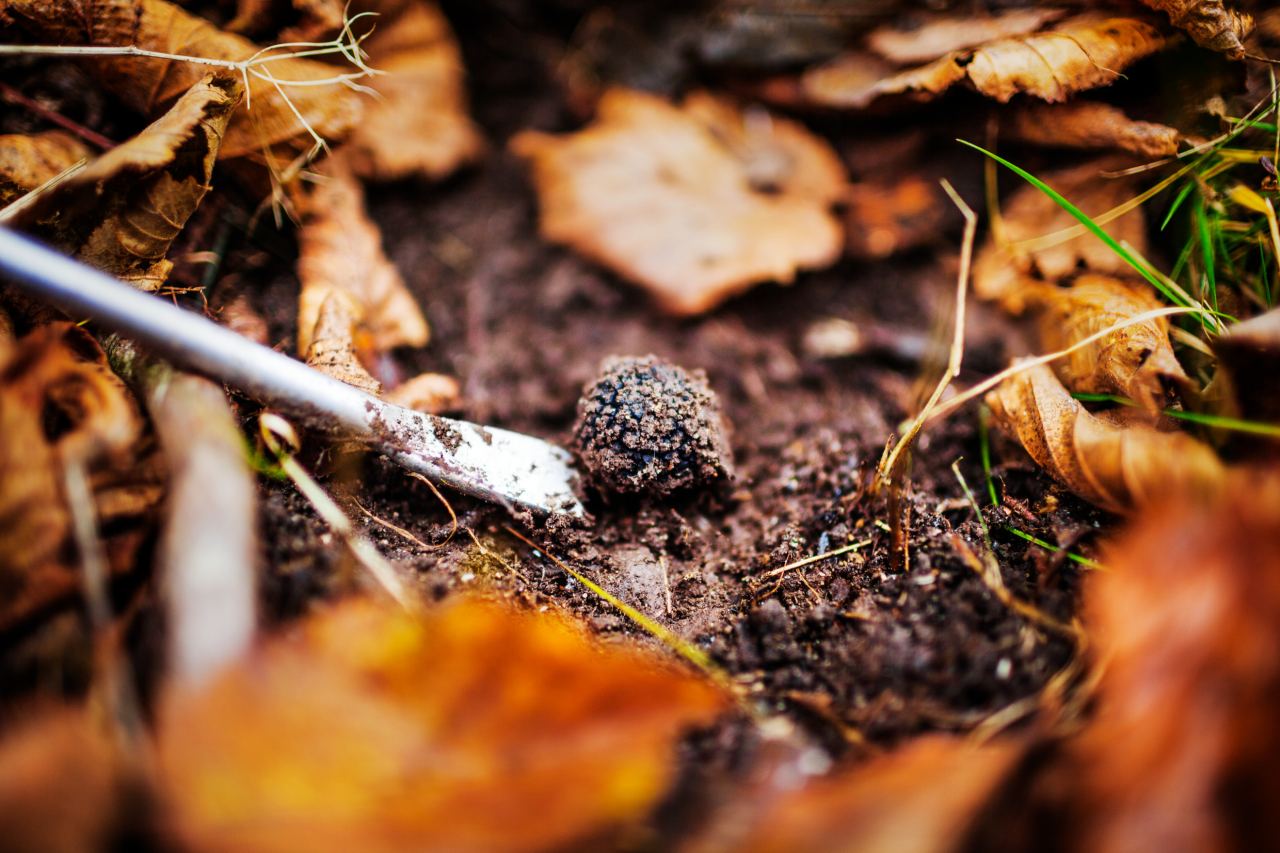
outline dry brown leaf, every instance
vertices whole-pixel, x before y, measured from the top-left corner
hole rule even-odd
[[[1016,189],[1002,208],[1002,242],[992,233],[974,261],[973,290],[980,298],[997,301],[1010,312],[1019,314],[1038,287],[1028,281],[1056,282],[1081,269],[1121,276],[1130,270],[1126,262],[1095,236],[1088,233],[1028,251],[1017,244],[1077,226],[1077,220],[1038,189],[1028,185]],[[1128,162],[1111,157],[1043,175],[1043,180],[1091,217],[1097,217],[1137,195],[1132,178],[1104,178],[1102,173],[1123,167]],[[1145,220],[1140,206],[1103,226],[1109,235],[1144,255],[1147,250]]]
[[[1114,83],[1128,65],[1163,48],[1167,39],[1152,25],[1140,19],[1085,14],[1060,23],[1050,30],[1032,35],[998,39],[977,48],[951,52],[930,63],[903,72],[881,75],[865,54],[852,54],[806,72],[800,85],[811,103],[830,107],[859,109],[886,95],[910,95],[923,100],[932,99],[963,80],[984,95],[1004,103],[1019,93],[1056,103],[1067,100],[1073,93]]]
[[[1031,457],[1047,472],[1078,496],[1111,512],[1124,513],[1146,506],[1172,492],[1211,493],[1220,486],[1226,471],[1213,450],[1184,432],[1161,432],[1140,418],[1145,414],[1132,409],[1093,414],[1072,397],[1048,365],[1040,364],[1013,375],[985,398],[1001,425],[1018,439]]]
[[[0,136],[0,208],[25,194],[38,188],[77,163],[92,158],[92,153],[86,145],[74,136],[61,130],[53,130],[30,135],[14,134]]]
[[[1025,753],[1025,743],[1016,740],[978,745],[956,738],[933,736],[922,738],[852,770],[790,790],[750,790],[727,809],[726,819],[694,848],[699,853],[730,850],[757,853],[942,853],[965,849],[966,836],[985,805]]]
[[[1221,52],[1234,59],[1244,58],[1245,50],[1243,41],[1253,29],[1253,18],[1248,14],[1229,9],[1222,0],[1141,0],[1150,8],[1165,12],[1173,25],[1186,31],[1199,46]]]
[[[28,229],[77,257],[141,288],[152,291],[163,285],[173,265],[164,258],[171,244],[204,197],[229,118],[240,99],[241,87],[237,78],[209,75],[195,84],[170,110],[133,138],[112,149],[34,200],[15,219],[14,224]]]
[[[342,301],[359,334],[367,335],[371,348],[382,352],[397,346],[423,346],[430,337],[426,320],[395,266],[384,253],[380,231],[366,213],[363,189],[341,156],[327,158],[322,168],[322,176],[305,202],[299,236],[298,276],[301,282],[298,317],[298,354],[308,356],[323,306],[333,295]]]
[[[1222,370],[1229,378],[1231,391],[1239,408],[1239,415],[1272,423],[1280,422],[1280,395],[1275,394],[1275,382],[1280,373],[1280,309],[1273,309],[1260,315],[1228,327],[1225,333],[1212,340],[1211,346]]]
[[[1146,159],[1159,159],[1176,155],[1181,136],[1176,129],[1156,123],[1133,120],[1117,107],[1102,102],[1079,100],[1064,104],[1026,106],[1007,116],[1001,126],[1003,135],[1019,141],[1048,146],[1085,149],[1119,149]]]
[[[1029,35],[1043,26],[1064,16],[1067,10],[1054,8],[1014,8],[989,14],[953,13],[924,13],[878,27],[866,36],[865,44],[876,54],[897,65],[905,65],[928,62],[948,53],[974,47],[993,40]]]
[[[372,66],[384,73],[368,83],[381,97],[368,105],[344,150],[357,174],[377,180],[394,180],[413,175],[435,180],[478,158],[484,150],[484,139],[468,114],[462,58],[446,19],[435,4],[416,0],[380,18],[373,36],[364,42]],[[377,2],[368,4],[377,11],[390,4]]]
[[[201,691],[169,695],[159,713],[160,782],[174,805],[181,834],[198,850],[549,850],[580,844],[598,847],[613,829],[643,817],[673,779],[676,740],[687,727],[707,723],[726,706],[726,697],[703,679],[661,667],[652,655],[617,646],[598,648],[575,626],[553,615],[511,611],[493,604],[459,601],[420,617],[358,601],[342,604],[306,623],[294,640],[281,640]]]
[[[79,592],[80,578],[65,550],[71,521],[60,485],[64,459],[84,464],[104,454],[117,453],[133,443],[140,427],[139,413],[118,378],[109,370],[101,350],[86,332],[67,322],[40,327],[16,342],[0,341],[0,568],[0,586],[5,591],[0,607],[0,629],[11,627],[14,623],[55,602]]]
[[[347,302],[342,294],[335,291],[328,291],[313,328],[313,335],[304,358],[308,365],[334,378],[374,395],[380,395],[382,388],[381,384],[360,362],[355,351],[354,334],[354,322]]]
[[[850,186],[846,196],[847,211],[846,226],[848,251],[853,257],[875,259],[918,247],[938,238],[953,219],[954,209],[936,181],[932,181],[918,175],[908,175],[897,180],[857,183]]]
[[[456,379],[447,375],[435,373],[424,373],[409,379],[383,395],[384,399],[391,403],[431,414],[439,414],[458,409],[461,403],[461,389]]]
[[[1136,401],[1152,412],[1162,407],[1170,393],[1191,386],[1174,353],[1169,339],[1167,318],[1162,317],[1127,326],[1053,363],[1057,375],[1072,392],[1120,394]],[[1066,349],[1084,339],[1162,305],[1145,283],[1090,273],[1075,278],[1069,286],[1039,288],[1035,301],[1041,347],[1051,351]]]
[[[601,98],[595,123],[580,132],[558,137],[536,132],[522,132],[511,142],[514,150],[532,163],[541,208],[540,227],[545,238],[568,245],[648,289],[667,311],[685,316],[705,312],[726,299],[764,281],[792,282],[798,269],[819,268],[834,262],[840,253],[841,229],[828,206],[845,184],[844,170],[829,146],[794,123],[762,112],[738,113],[706,95],[692,95],[682,109],[638,90],[612,89]]]
[[[165,0],[0,0],[0,27],[13,28],[43,43],[101,46],[132,45],[157,52],[234,61],[247,60],[261,49],[246,39],[224,31]],[[339,84],[284,86],[292,107],[271,82],[251,77],[248,101],[253,108],[237,110],[225,135],[220,156],[225,158],[259,154],[274,146],[289,143],[289,151],[300,152],[311,148],[312,141],[293,109],[323,138],[331,142],[341,140],[358,121],[362,104],[361,95]],[[207,66],[182,61],[129,57],[99,57],[90,59],[99,81],[134,109],[151,116],[160,115],[209,72]],[[308,83],[331,79],[342,69],[307,59],[284,59],[265,67],[275,79]]]
[[[1110,571],[1090,576],[1085,607],[1103,670],[1093,719],[1070,749],[1078,779],[1076,794],[1078,812],[1070,818],[1080,832],[1076,849],[1112,853],[1137,850],[1240,850],[1268,848],[1280,834],[1280,785],[1275,772],[1280,753],[1280,615],[1280,486],[1273,471],[1234,471],[1216,501],[1205,495],[1181,495],[1143,515],[1103,558]]]

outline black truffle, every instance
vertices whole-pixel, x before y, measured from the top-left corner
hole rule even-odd
[[[724,481],[731,477],[731,460],[726,431],[718,401],[700,370],[691,373],[651,355],[641,358],[616,356],[605,361],[599,377],[587,385],[578,404],[575,438],[577,452],[592,479],[602,490],[622,494],[663,496]]]

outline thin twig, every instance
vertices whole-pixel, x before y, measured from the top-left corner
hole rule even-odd
[[[870,544],[872,540],[866,539],[839,548],[798,560],[783,566],[771,570],[762,574],[762,577],[774,577],[796,569],[802,568],[830,558],[853,552]]]
[[[0,98],[10,103],[23,107],[41,118],[66,130],[95,146],[104,150],[112,149],[117,143],[101,134],[74,121],[53,110],[47,108],[8,84],[0,82]]]

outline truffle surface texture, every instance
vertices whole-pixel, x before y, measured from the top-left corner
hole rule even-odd
[[[731,459],[725,424],[716,397],[701,371],[690,372],[651,355],[643,357],[612,357],[603,363],[599,377],[587,385],[578,403],[574,442],[579,456],[595,484],[605,492],[663,497],[679,492],[709,486],[731,478]]]

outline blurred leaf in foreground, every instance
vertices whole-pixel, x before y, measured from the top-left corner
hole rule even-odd
[[[516,135],[511,147],[531,163],[541,206],[540,227],[545,238],[568,245],[648,289],[671,314],[690,315],[705,312],[726,299],[764,281],[792,282],[798,270],[825,267],[839,258],[842,240],[841,227],[829,209],[844,191],[845,171],[831,147],[796,123],[755,109],[742,111],[708,94],[693,93],[680,108],[640,91],[612,89],[601,98],[595,124],[564,137],[529,131]]]
[[[353,600],[312,618],[292,637],[274,642],[255,658],[199,691],[170,695],[160,710],[159,752],[164,786],[182,833],[196,850],[544,850],[571,844],[600,844],[620,827],[643,818],[673,779],[676,739],[690,726],[709,723],[726,705],[726,696],[699,677],[664,667],[650,653],[593,644],[580,629],[557,616],[522,612],[479,601],[455,602],[420,617]]]

